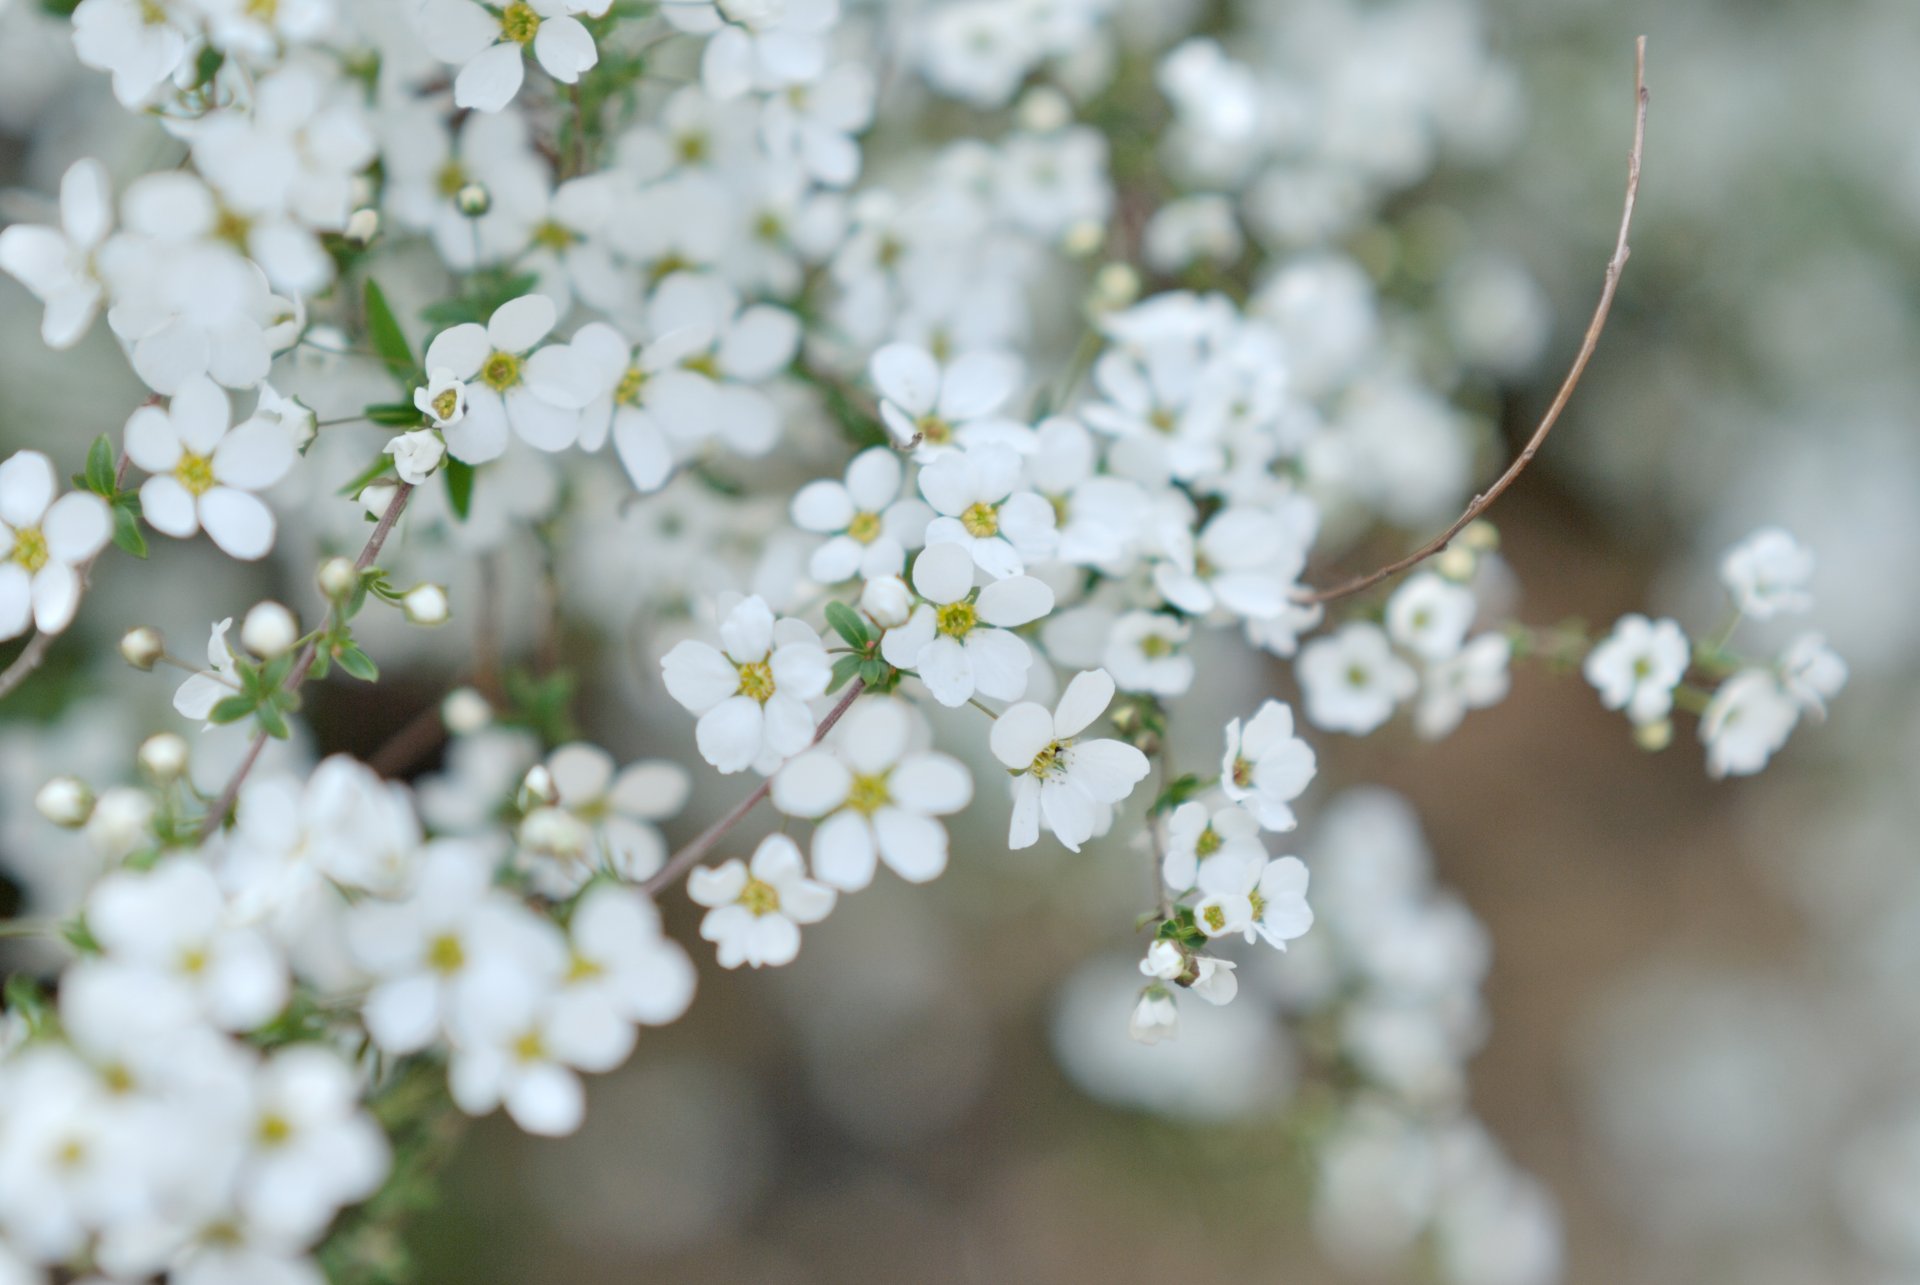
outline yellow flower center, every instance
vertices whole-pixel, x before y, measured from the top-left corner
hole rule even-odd
[[[778,892],[773,886],[759,879],[750,877],[741,892],[737,901],[756,917],[761,917],[777,912],[780,908],[780,900]]]
[[[430,405],[436,417],[442,421],[450,419],[458,408],[459,400],[459,390],[454,387],[444,390],[431,400]]]
[[[1027,771],[1035,777],[1042,778],[1064,772],[1064,753],[1071,741],[1053,741],[1035,756]]]
[[[568,248],[580,239],[571,231],[551,219],[540,224],[533,233],[532,240],[539,245],[557,252]]]
[[[1349,686],[1358,689],[1366,687],[1369,681],[1369,673],[1363,666],[1353,665],[1346,670],[1345,679]]]
[[[213,232],[213,236],[239,249],[245,251],[251,229],[251,221],[244,216],[223,206],[218,212]]]
[[[953,436],[952,426],[942,419],[933,415],[928,415],[917,421],[916,428],[924,442],[933,445],[944,445],[950,442]]]
[[[864,511],[855,514],[848,526],[846,532],[850,537],[863,544],[871,543],[881,534],[882,526],[879,515]]]
[[[1212,855],[1221,848],[1223,841],[1216,831],[1210,826],[1201,833],[1196,841],[1195,848],[1196,856],[1203,859]]]
[[[683,368],[711,379],[719,380],[721,374],[715,355],[710,352],[686,358],[682,363]]]
[[[279,0],[247,0],[245,11],[248,15],[264,22],[272,22],[277,18]]]
[[[780,218],[772,212],[763,212],[754,223],[753,234],[755,238],[764,242],[777,242],[784,237],[784,226]]]
[[[1206,925],[1216,933],[1223,931],[1226,925],[1226,918],[1223,908],[1217,904],[1208,906],[1202,911],[1201,916]]]
[[[1140,642],[1140,650],[1143,655],[1149,658],[1163,658],[1173,653],[1173,643],[1164,636],[1156,634],[1149,634]]]
[[[467,174],[457,159],[450,158],[437,173],[435,182],[437,190],[441,196],[450,199],[457,195],[467,183]]]
[[[529,1030],[516,1039],[513,1045],[513,1050],[516,1057],[523,1062],[538,1062],[546,1059],[547,1053],[541,1034],[536,1030]]]
[[[507,6],[500,18],[502,34],[508,40],[524,46],[533,41],[541,24],[541,18],[529,4],[518,1]]]
[[[1266,900],[1259,891],[1255,890],[1248,893],[1255,920],[1262,918],[1267,904]]]
[[[277,1113],[268,1113],[259,1119],[256,1132],[259,1143],[265,1147],[274,1147],[284,1144],[291,1138],[293,1131],[291,1123],[283,1116]]]
[[[136,1086],[136,1082],[131,1072],[124,1064],[115,1063],[101,1070],[102,1082],[111,1094],[121,1095],[131,1092]]]
[[[959,639],[966,637],[978,624],[977,611],[971,603],[963,601],[937,607],[935,614],[936,628],[940,634]]]
[[[855,775],[847,799],[847,807],[866,815],[871,815],[891,801],[887,773],[871,775]]]
[[[15,532],[13,547],[9,556],[11,560],[21,566],[30,574],[35,573],[47,564],[50,556],[46,540],[42,532],[37,527],[25,527]]]
[[[991,505],[980,501],[967,508],[960,517],[961,523],[968,533],[977,538],[985,538],[997,535],[998,531],[997,510]]]
[[[639,406],[641,392],[648,380],[648,373],[636,365],[628,367],[615,389],[615,398],[618,403],[633,406]]]
[[[737,665],[740,680],[737,692],[763,704],[775,693],[776,685],[769,663],[764,660]]]
[[[140,16],[144,25],[155,26],[165,24],[168,20],[168,14],[162,5],[156,0],[141,0],[140,7]]]
[[[1171,433],[1176,426],[1176,421],[1172,412],[1163,408],[1157,408],[1149,415],[1148,422],[1153,428],[1163,433]]]
[[[85,1163],[88,1155],[88,1149],[82,1140],[70,1137],[55,1151],[55,1160],[58,1167],[71,1170],[76,1169]]]
[[[451,974],[460,970],[465,962],[464,950],[459,938],[450,934],[444,934],[435,938],[430,944],[427,954],[427,962],[432,969],[442,974]]]
[[[695,164],[704,160],[709,152],[709,140],[705,132],[690,132],[679,136],[675,140],[677,158],[684,164]]]
[[[174,468],[174,476],[189,493],[195,496],[203,495],[213,487],[215,483],[210,457],[186,452]]]
[[[482,380],[494,390],[502,392],[520,383],[522,360],[515,354],[495,351],[487,358],[480,371]]]
[[[566,980],[570,983],[575,983],[589,980],[602,976],[605,970],[601,964],[576,953],[571,956]]]
[[[1250,788],[1253,768],[1251,763],[1243,757],[1236,756],[1231,771],[1231,776],[1235,785],[1242,788]]]
[[[208,957],[204,950],[197,948],[190,948],[182,952],[179,962],[180,970],[189,975],[197,975],[204,971],[208,962]]]

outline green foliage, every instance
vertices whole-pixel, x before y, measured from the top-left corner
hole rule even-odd
[[[1150,815],[1161,815],[1171,811],[1193,798],[1212,783],[1188,772],[1177,778],[1166,787],[1150,807]]]
[[[369,339],[374,349],[395,379],[407,387],[420,381],[419,370],[407,340],[380,287],[374,280],[368,279],[365,285],[365,312]]]
[[[508,671],[504,683],[508,706],[500,721],[508,725],[525,727],[535,732],[547,746],[554,746],[576,739],[577,730],[571,714],[571,707],[577,684],[574,674],[562,668],[539,678],[526,669]]]
[[[471,464],[448,457],[444,462],[441,470],[450,505],[457,519],[464,522],[470,514],[475,478],[475,469]]]
[[[439,329],[467,323],[484,324],[498,307],[533,290],[539,280],[535,274],[515,272],[506,266],[479,270],[469,276],[467,292],[463,296],[439,301],[423,309],[422,316],[434,328]]]
[[[827,604],[825,611],[826,622],[851,646],[860,650],[866,649],[874,638],[865,619],[852,608],[838,601]]]

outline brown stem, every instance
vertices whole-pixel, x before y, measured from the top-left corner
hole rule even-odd
[[[1649,94],[1645,82],[1646,37],[1637,38],[1635,85],[1636,116],[1623,211],[1614,251],[1607,265],[1601,295],[1573,364],[1553,400],[1522,451],[1492,485],[1478,496],[1450,526],[1416,551],[1377,570],[1326,589],[1299,591],[1293,599],[1302,604],[1324,603],[1361,592],[1386,579],[1415,566],[1446,548],[1453,538],[1490,508],[1532,461],[1569,402],[1594,353],[1609,316],[1621,276],[1630,254],[1628,240],[1640,179]]]
[[[724,816],[671,856],[663,868],[642,884],[642,890],[655,897],[701,859],[736,825],[742,820],[770,793],[772,778],[768,777],[751,793]],[[818,723],[812,742],[816,746],[837,723],[864,689],[864,680],[855,679],[839,702]]]
[[[223,824],[233,808],[240,790],[264,749],[269,734],[263,730],[256,734],[237,770],[227,783],[202,821],[198,837],[204,842]],[[413,484],[402,482],[355,562],[355,570],[364,572],[379,554],[414,490]],[[305,647],[283,683],[283,689],[296,690],[303,684],[317,659],[319,642],[316,637]]]
[[[35,632],[22,651],[4,671],[0,671],[0,699],[4,699],[16,689],[44,663],[58,635]],[[129,458],[123,450],[117,462],[114,486],[116,493],[122,488],[130,463]],[[81,592],[85,591],[90,571],[100,554],[96,553],[77,569]],[[158,399],[149,397],[147,404],[151,405]]]

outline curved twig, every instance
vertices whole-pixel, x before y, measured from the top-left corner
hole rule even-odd
[[[1646,37],[1637,38],[1635,85],[1636,116],[1623,211],[1614,252],[1608,263],[1600,298],[1574,361],[1556,395],[1524,448],[1494,483],[1476,497],[1449,527],[1417,550],[1373,572],[1324,589],[1296,593],[1293,600],[1302,604],[1320,604],[1358,593],[1441,552],[1468,525],[1483,514],[1532,461],[1569,402],[1594,353],[1609,316],[1621,276],[1630,254],[1628,241],[1640,179],[1649,94],[1645,82]]]

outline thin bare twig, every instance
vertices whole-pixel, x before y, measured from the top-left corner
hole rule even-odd
[[[234,807],[239,791],[264,750],[269,734],[263,730],[256,734],[240,764],[202,821],[199,837],[203,842],[218,830]],[[414,490],[414,485],[402,482],[355,562],[356,571],[365,571],[379,554]],[[307,644],[282,684],[285,689],[299,689],[317,660],[319,641],[317,637]]]
[[[1417,550],[1373,572],[1325,589],[1298,592],[1293,599],[1302,604],[1324,603],[1355,594],[1415,566],[1445,549],[1454,537],[1491,507],[1532,461],[1569,402],[1594,353],[1609,316],[1621,276],[1630,254],[1628,241],[1640,179],[1649,94],[1645,82],[1646,37],[1636,40],[1635,102],[1636,116],[1623,211],[1613,255],[1607,265],[1602,292],[1573,364],[1553,400],[1523,450],[1493,484],[1479,495],[1449,527]]]
[[[9,695],[43,664],[59,634],[36,632],[22,651],[0,675],[0,700]],[[123,486],[130,462],[123,449],[117,463],[114,484],[116,493]],[[85,591],[91,569],[101,554],[97,553],[76,569],[81,592]],[[147,405],[156,400],[150,398]]]
[[[771,792],[772,778],[768,777],[752,792],[723,817],[671,856],[663,868],[642,884],[643,891],[656,897],[703,857],[736,825],[742,820]],[[812,743],[817,745],[837,723],[864,689],[864,680],[855,679],[840,700],[822,719],[816,729]]]

